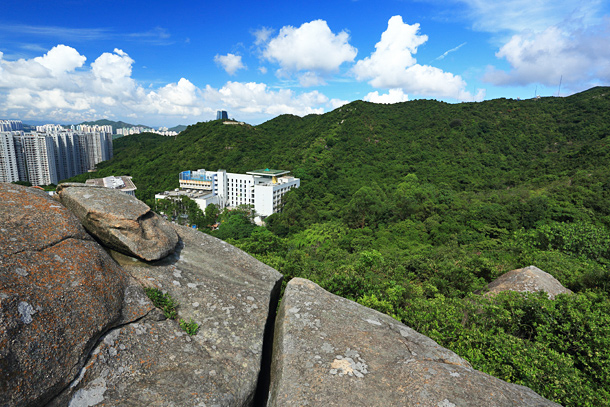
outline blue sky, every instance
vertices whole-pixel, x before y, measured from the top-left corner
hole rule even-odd
[[[598,85],[610,85],[610,2],[599,0],[584,1],[566,0],[420,0],[234,1],[212,2],[172,1],[45,1],[3,0],[0,10],[0,118],[69,123],[105,118],[155,126],[185,124],[214,119],[216,110],[228,110],[229,116],[255,125],[284,113],[302,115],[327,112],[354,100],[388,103],[424,98],[455,102],[470,102],[504,97],[565,96]]]

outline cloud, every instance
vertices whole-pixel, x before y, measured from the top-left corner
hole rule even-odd
[[[86,120],[100,115],[124,117],[128,112],[134,112],[140,115],[153,114],[168,116],[189,114],[193,115],[202,114],[201,99],[195,86],[184,78],[175,84],[169,84],[157,90],[145,90],[131,77],[134,60],[126,53],[119,49],[101,54],[88,68],[83,67],[86,57],[81,55],[73,48],[60,44],[42,56],[26,60],[6,61],[0,53],[0,116],[7,113],[25,118],[54,118],[62,120]]]
[[[242,61],[242,57],[240,55],[236,55],[231,53],[226,54],[228,55],[216,55],[213,60],[219,65],[230,75],[234,75],[237,70],[246,68]]]
[[[496,57],[504,59],[512,66],[509,71],[500,70],[494,67],[490,67],[484,77],[485,81],[498,85],[526,85],[532,83],[538,83],[550,86],[557,85],[563,76],[563,84],[578,90],[594,85],[599,80],[610,81],[610,20],[606,20],[605,25],[574,31],[567,31],[557,26],[551,26],[541,32],[526,32],[515,35],[496,53]]]
[[[63,84],[70,84],[74,82],[71,78],[79,76],[74,71],[82,66],[86,59],[73,48],[61,44],[48,51],[45,55],[31,59],[19,59],[15,61],[4,60],[0,52],[0,89],[24,88],[36,90],[45,90],[52,89]],[[73,89],[73,85],[68,88]]]
[[[376,91],[370,93],[366,95],[362,100],[376,103],[391,104],[395,103],[408,101],[408,95],[404,93],[402,89],[390,89],[387,94],[380,94]]]
[[[126,37],[136,41],[144,42],[153,45],[171,45],[175,42],[169,40],[171,36],[167,29],[160,27],[155,27],[155,28],[145,32],[139,32],[127,34]]]
[[[290,89],[271,90],[266,84],[251,82],[247,83],[233,82],[227,82],[221,89],[214,89],[208,85],[204,91],[204,98],[209,102],[223,105],[230,109],[237,110],[245,113],[258,115],[263,114],[267,115],[292,114],[301,116],[314,113],[321,114],[325,110],[320,106],[328,102],[328,98],[317,91],[310,92],[297,95]]]
[[[168,115],[193,116],[199,116],[206,110],[202,104],[199,95],[199,91],[195,85],[185,78],[181,78],[178,83],[166,85],[157,91],[152,91],[145,95],[148,103],[144,104],[148,113]],[[207,112],[212,111],[208,107]]]
[[[344,30],[335,35],[329,28],[325,20],[315,20],[304,24],[298,28],[287,26],[283,27],[277,36],[268,41],[263,52],[263,57],[280,65],[281,69],[288,72],[305,71],[313,71],[326,73],[337,71],[343,62],[353,62],[358,50],[349,44],[349,35]]]
[[[19,24],[0,24],[0,32],[17,33],[21,35],[26,34],[39,36],[47,38],[56,38],[62,40],[71,40],[90,41],[103,39],[107,39],[111,33],[109,29],[103,28],[86,28],[82,29],[76,28],[71,28],[52,26],[34,26]]]
[[[472,21],[475,29],[482,31],[496,33],[505,31],[520,32],[526,30],[542,31],[551,26],[567,20],[580,21],[586,25],[595,25],[600,23],[599,13],[604,5],[604,0],[589,0],[585,2],[576,2],[572,0],[508,0],[498,1],[474,0],[456,0],[468,7],[467,14]]]
[[[510,65],[510,69],[500,69],[490,65],[482,80],[500,86],[543,84],[547,86],[557,86],[562,75],[564,84],[573,91],[579,91],[594,85],[607,83],[610,78],[610,20],[607,13],[607,0],[592,0],[576,2],[572,0],[507,0],[499,2],[493,2],[481,0],[452,0],[466,6],[465,12],[476,30],[492,33],[494,42],[498,44],[497,58],[504,60]]]
[[[437,60],[441,60],[445,58],[448,54],[454,52],[458,50],[465,45],[466,45],[466,42],[464,42],[456,47],[449,50],[445,52],[441,55],[438,57],[434,59]]]
[[[155,28],[146,32],[136,33],[129,34],[130,37],[139,38],[165,39],[169,39],[171,36],[165,28],[161,27],[155,27]]]
[[[33,58],[36,62],[48,69],[55,75],[73,71],[83,65],[87,58],[81,55],[73,48],[63,45],[58,45],[50,50],[49,52],[42,57]]]
[[[300,75],[299,76],[299,82],[301,86],[305,87],[309,87],[323,85],[325,84],[325,81],[317,74],[313,72],[306,72]]]
[[[213,113],[220,108],[231,110],[233,116],[242,120],[260,122],[280,114],[288,113],[298,115],[321,113],[334,102],[318,91],[298,93],[288,89],[275,90],[262,83],[228,82],[220,88],[211,87],[199,88],[186,78],[158,87],[144,87],[132,77],[132,67],[135,62],[125,51],[118,49],[100,54],[89,66],[85,65],[86,58],[73,48],[60,44],[41,56],[30,59],[7,60],[0,51],[0,116],[15,117],[26,119],[75,122],[102,118],[121,119],[129,118],[154,125],[178,118],[194,122],[213,118]]]
[[[350,101],[333,98],[327,103],[333,110],[338,108],[351,102],[348,102]]]
[[[253,36],[254,34],[255,40],[255,45],[259,46],[266,43],[269,39],[272,34],[273,34],[274,30],[271,28],[265,27],[260,28],[260,29],[252,31]]]
[[[89,89],[85,88],[84,91],[94,91],[93,95],[116,97],[119,101],[126,100],[130,100],[136,97],[137,84],[131,77],[133,60],[129,55],[119,49],[114,49],[114,53],[104,53],[91,64],[91,72],[92,80],[90,85],[83,85],[92,87]]]
[[[465,90],[467,84],[461,77],[432,66],[418,64],[414,56],[417,52],[418,47],[426,42],[429,37],[419,34],[419,24],[411,25],[404,23],[401,16],[393,16],[388,22],[388,29],[382,34],[381,39],[375,46],[375,50],[370,56],[358,61],[352,70],[358,80],[368,80],[371,85],[376,88],[396,89],[401,88],[404,92],[427,96],[471,100],[476,97]]]
[[[102,40],[106,41],[114,39],[128,40],[147,43],[153,45],[169,45],[174,43],[169,40],[171,36],[167,29],[160,27],[156,27],[150,30],[144,32],[126,33],[120,33],[110,28],[78,28],[51,26],[34,26],[22,24],[0,24],[0,32],[15,33],[22,35],[26,34],[43,38],[47,41],[54,40],[73,43],[78,42],[85,42]]]

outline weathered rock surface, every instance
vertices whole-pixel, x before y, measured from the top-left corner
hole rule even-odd
[[[148,206],[135,198],[117,190],[102,188],[83,187],[79,185],[70,187],[70,184],[61,184],[58,190],[61,203],[70,209],[79,219],[86,229],[106,246],[123,253],[135,256],[148,261],[158,260],[173,252],[178,242],[178,237],[170,224],[150,210]]]
[[[534,266],[529,266],[524,268],[510,271],[502,275],[492,282],[488,284],[488,291],[484,295],[494,295],[500,292],[507,291],[532,292],[545,291],[552,300],[557,294],[568,294],[573,292],[560,284],[560,282],[551,275]]]
[[[86,406],[101,403],[106,406],[250,406],[255,401],[264,352],[263,343],[265,332],[273,327],[266,323],[270,313],[274,313],[281,280],[279,273],[236,248],[211,236],[173,224],[182,241],[174,254],[158,262],[144,263],[130,257],[114,254],[126,270],[147,285],[155,286],[167,292],[180,304],[178,310],[179,318],[200,324],[198,333],[190,337],[180,329],[176,321],[147,319],[115,329],[105,336],[93,353],[93,358],[84,371],[80,381],[58,398],[55,405]],[[265,378],[260,376],[262,400],[266,400]]]
[[[103,188],[103,186],[93,185],[88,185],[84,183],[68,182],[63,182],[65,183],[60,183],[56,188],[56,192],[59,194],[63,189],[75,187],[85,187],[90,188],[88,187],[95,188]]]
[[[142,298],[143,292],[86,232],[75,217],[64,207],[42,191],[11,184],[0,183],[0,406],[39,406],[45,403],[74,379],[85,362],[89,351],[104,332],[111,327],[140,317],[153,308],[147,298]]]
[[[296,278],[288,283],[277,318],[273,352],[271,388],[267,406],[440,406],[557,406],[525,387],[507,383],[475,370],[462,358],[388,316],[329,293],[308,280]]]

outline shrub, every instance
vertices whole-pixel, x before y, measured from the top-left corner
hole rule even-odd
[[[199,325],[191,319],[187,323],[186,321],[181,319],[180,322],[180,326],[187,334],[191,336],[195,335],[198,331],[199,327]]]
[[[145,288],[145,292],[150,300],[151,300],[156,307],[162,310],[166,318],[175,320],[177,317],[177,309],[178,305],[176,301],[171,297],[169,293],[162,293],[158,288]],[[195,335],[198,331],[199,325],[191,319],[187,322],[181,318],[179,324],[181,329],[191,336]]]
[[[162,310],[166,318],[171,319],[176,319],[177,315],[177,309],[178,305],[171,296],[167,293],[162,293],[159,289],[155,288],[145,288],[145,292],[150,300],[151,300],[156,307]]]

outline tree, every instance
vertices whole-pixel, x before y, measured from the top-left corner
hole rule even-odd
[[[204,217],[202,222],[201,227],[208,227],[208,228],[217,223],[217,219],[220,212],[218,208],[215,204],[209,204],[205,209],[204,213]]]
[[[367,226],[375,226],[386,212],[385,194],[374,181],[369,185],[363,186],[353,194],[352,198],[345,208],[343,217],[347,225],[352,228],[363,228]]]

